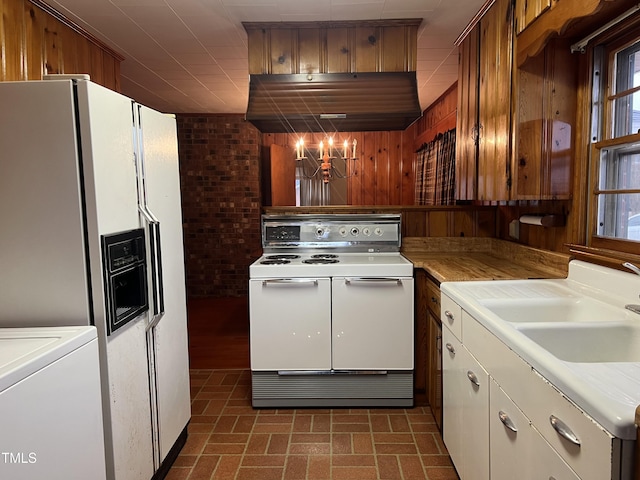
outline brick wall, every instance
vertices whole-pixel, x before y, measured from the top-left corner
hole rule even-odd
[[[261,254],[260,221],[261,206],[260,187],[260,132],[239,115],[226,115],[178,114],[177,119],[179,147],[186,268],[187,296],[230,297],[248,295],[248,266]]]

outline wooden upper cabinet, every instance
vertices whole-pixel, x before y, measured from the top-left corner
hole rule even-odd
[[[479,138],[477,199],[482,201],[509,200],[511,176],[510,170],[511,130],[511,100],[513,45],[513,9],[511,0],[497,0],[480,22],[479,105]]]
[[[456,155],[457,192],[456,199],[463,200],[498,201],[510,199],[511,171],[511,90],[512,82],[513,8],[510,0],[496,0],[465,39],[460,46],[458,125]]]
[[[515,0],[515,16],[516,34],[520,33],[530,25],[535,20],[542,15],[545,11],[551,7],[551,0]]]
[[[530,58],[540,54],[549,40],[562,35],[570,36],[587,34],[603,25],[606,21],[601,20],[606,17],[611,18],[635,5],[635,3],[628,0],[515,0],[516,4],[517,32],[518,36],[516,44],[516,63],[519,67]],[[570,29],[575,29],[568,34]]]
[[[476,172],[478,151],[478,76],[479,48],[479,25],[476,25],[459,46],[458,90],[458,101],[456,123],[456,200],[476,200],[477,176]]]
[[[248,36],[249,74],[349,73],[354,72],[392,72],[415,71],[417,64],[417,30],[422,19],[350,22],[316,22],[271,24],[267,23],[243,23]]]

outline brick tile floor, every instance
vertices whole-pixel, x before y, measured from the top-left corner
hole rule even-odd
[[[248,370],[191,370],[192,416],[187,443],[167,476],[168,480],[458,480],[429,409],[424,407],[407,409],[252,409],[250,399],[250,374]]]

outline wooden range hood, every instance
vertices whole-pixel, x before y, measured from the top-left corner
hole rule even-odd
[[[262,132],[292,132],[404,130],[421,115],[415,72],[371,72],[365,73],[303,74],[281,75],[251,75],[248,107],[246,118]]]
[[[246,118],[264,133],[362,131],[403,130],[421,116],[416,80],[417,32],[421,19],[397,19],[383,21],[337,22],[243,23],[248,35],[250,84]]]

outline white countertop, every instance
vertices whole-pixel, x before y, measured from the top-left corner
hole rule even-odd
[[[506,299],[510,302],[541,302],[562,299],[586,299],[590,302],[602,302],[604,308],[610,308],[618,313],[611,322],[628,324],[640,328],[640,315],[625,310],[623,305],[640,303],[640,276],[575,260],[569,264],[569,275],[566,279],[544,280],[511,280],[448,282],[441,283],[441,291],[452,299],[554,385],[587,414],[616,437],[632,440],[636,439],[635,411],[640,402],[640,362],[572,362],[559,359],[518,330],[524,324],[505,321],[488,307],[493,301]]]

